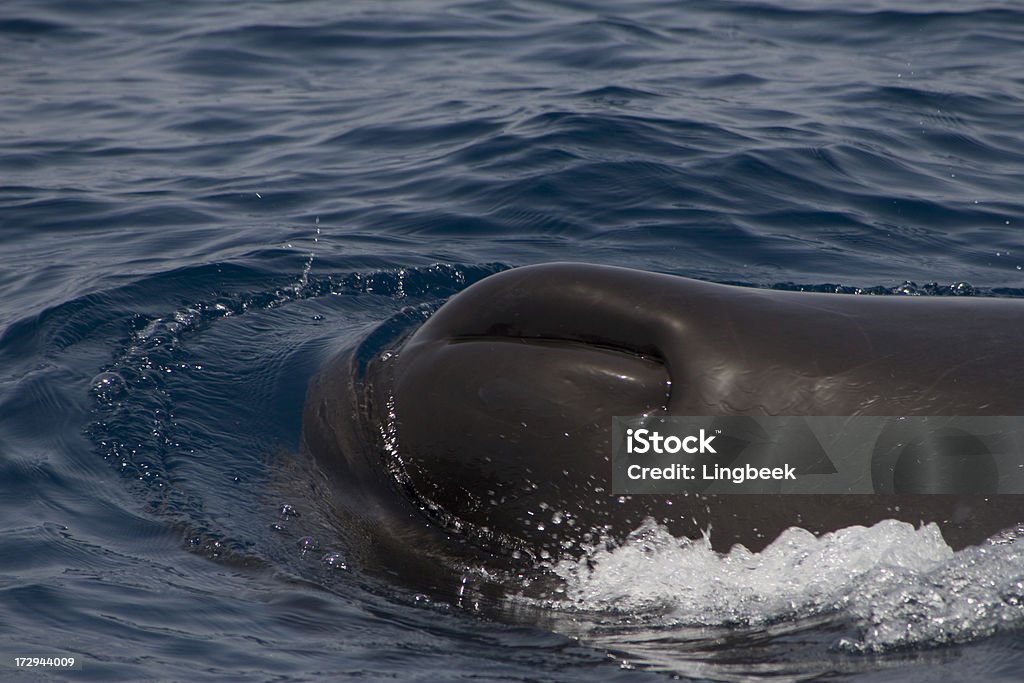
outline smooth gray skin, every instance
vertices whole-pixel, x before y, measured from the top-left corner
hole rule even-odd
[[[971,297],[881,297],[789,292],[737,287],[618,268],[576,264],[548,264],[510,270],[491,276],[455,296],[385,359],[359,368],[351,352],[339,355],[310,386],[304,424],[305,443],[336,480],[347,508],[370,526],[388,523],[392,539],[430,549],[414,536],[427,525],[497,558],[515,548],[533,557],[579,553],[579,541],[624,537],[650,515],[676,533],[697,538],[710,526],[712,546],[724,551],[737,542],[758,551],[791,525],[817,533],[894,518],[913,523],[938,522],[948,544],[960,549],[1024,521],[1024,495],[747,495],[633,496],[623,500],[611,494],[610,431],[612,416],[657,413],[684,415],[1024,415],[1024,368],[1019,345],[1024,329],[1024,300]]]

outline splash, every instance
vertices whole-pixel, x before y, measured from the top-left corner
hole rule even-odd
[[[566,602],[577,614],[618,614],[622,624],[643,624],[645,629],[702,628],[760,630],[825,621],[852,626],[831,648],[849,652],[879,652],[910,647],[928,647],[972,640],[1024,627],[1024,544],[1013,542],[951,551],[934,523],[919,527],[889,519],[869,528],[854,526],[816,537],[806,530],[792,527],[759,554],[737,545],[726,555],[713,552],[708,537],[696,541],[676,538],[652,520],[648,520],[619,547],[595,546],[583,560],[560,560],[552,569],[564,580]]]

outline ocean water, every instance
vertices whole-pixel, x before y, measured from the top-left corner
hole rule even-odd
[[[317,469],[299,446],[306,383],[335,349],[403,321],[421,319],[453,293],[499,269],[560,259],[604,263],[759,287],[927,296],[1024,296],[1024,11],[1013,2],[532,2],[138,2],[78,0],[7,0],[0,9],[0,645],[7,680],[13,656],[74,655],[80,671],[19,671],[16,680],[157,681],[483,680],[488,681],[698,680],[1018,681],[1024,668],[1024,548],[1012,543],[951,552],[934,528],[887,523],[816,538],[794,529],[764,551],[720,554],[647,525],[619,549],[596,548],[589,563],[551,562],[564,584],[562,601],[542,601],[510,589],[498,600],[474,592],[482,570],[471,566],[447,597],[425,595],[361,562],[359,533],[338,523],[317,497]]]

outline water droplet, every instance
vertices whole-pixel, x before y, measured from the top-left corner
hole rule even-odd
[[[313,551],[319,550],[319,543],[312,537],[307,536],[302,538],[298,541],[298,546],[302,552]]]

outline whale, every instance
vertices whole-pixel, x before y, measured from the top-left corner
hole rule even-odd
[[[303,440],[333,488],[337,505],[382,546],[425,553],[462,553],[505,564],[580,556],[596,543],[616,544],[651,518],[679,537],[706,538],[720,552],[739,544],[757,552],[794,525],[816,534],[893,519],[915,524],[935,523],[954,550],[1022,530],[1024,496],[984,488],[963,490],[891,489],[859,494],[747,495],[695,492],[622,496],[611,490],[612,417],[634,415],[738,416],[1019,416],[1024,414],[1024,364],[1019,347],[1024,334],[1024,299],[977,296],[881,296],[790,291],[724,284],[617,267],[570,263],[551,263],[514,268],[486,277],[453,296],[416,328],[367,350],[366,344],[340,349],[309,383],[303,418]]]

